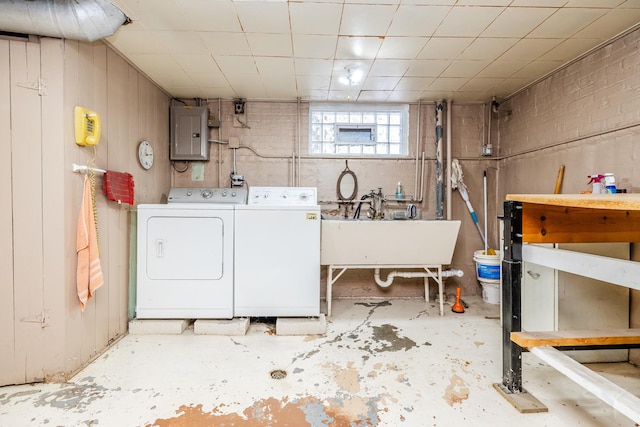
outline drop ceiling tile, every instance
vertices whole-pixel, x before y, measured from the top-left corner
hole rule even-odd
[[[244,34],[242,33],[232,33],[224,32],[220,33],[214,32],[200,32],[198,33],[212,55],[231,55],[235,56],[251,54],[251,50]]]
[[[274,76],[273,78],[269,78],[268,84],[264,86],[267,97],[271,98],[284,99],[293,99],[297,97],[297,88],[294,79],[288,78],[283,77],[285,76]]]
[[[561,7],[565,5],[568,0],[513,0],[510,6],[531,7]]]
[[[463,6],[454,6],[433,35],[437,37],[475,37],[484,31],[491,23],[505,9],[502,7],[485,7]]]
[[[333,74],[338,73],[342,74],[346,74],[347,69],[353,70],[358,69],[362,71],[364,77],[371,74],[369,72],[373,62],[372,60],[335,60],[333,63]]]
[[[192,30],[191,24],[186,16],[174,0],[138,0],[138,10],[136,22],[148,30],[181,31],[187,31]]]
[[[483,61],[461,60],[454,60],[449,66],[449,67],[440,74],[439,77],[472,77],[474,76],[488,65],[490,64],[490,61]]]
[[[355,4],[345,4],[339,33],[341,35],[385,36],[397,6],[393,5],[387,5],[369,4],[365,5]]]
[[[128,26],[122,27],[112,36],[107,39],[117,50],[126,55],[130,54],[145,53],[166,53],[168,52],[162,44],[157,39],[152,31],[147,31],[135,29],[133,24]]]
[[[189,31],[153,31],[153,35],[158,41],[167,51],[172,53],[207,54],[209,51],[206,45],[198,33]]]
[[[444,90],[440,90],[434,89],[436,90],[426,90],[421,93],[420,99],[424,102],[433,102],[440,101],[446,99],[454,99],[457,95],[455,91]],[[460,101],[457,98],[456,101]]]
[[[195,84],[188,76],[184,71],[180,70],[171,70],[169,71],[162,71],[156,72],[151,75],[152,79],[162,86],[196,86]]]
[[[190,99],[191,98],[202,98],[203,96],[200,88],[194,85],[192,86],[183,86],[163,85],[162,87],[169,92],[176,98]]]
[[[298,75],[296,78],[297,86],[299,91],[309,92],[310,91],[328,91],[330,86],[330,80],[331,80],[329,75],[318,76],[304,75],[305,76]]]
[[[386,102],[392,92],[391,91],[373,90],[363,90],[359,92],[358,101],[365,102]]]
[[[327,97],[327,100],[332,101],[349,101],[356,100],[359,94],[359,90],[355,90],[351,91],[343,90],[335,89],[337,90],[330,90]]]
[[[242,31],[233,2],[227,1],[196,0],[176,0],[176,2],[189,21],[191,29],[197,31],[218,31],[216,32]]]
[[[240,74],[233,76],[233,80],[230,81],[231,87],[238,97],[248,98],[248,94],[252,94],[250,98],[258,99],[267,97],[266,91],[261,80]]]
[[[511,0],[458,0],[456,5],[479,6],[508,6],[511,2]]]
[[[337,36],[321,35],[293,35],[293,47],[296,58],[306,58],[329,59],[334,57],[337,43]]]
[[[377,55],[378,58],[415,59],[419,52],[421,52],[426,43],[429,38],[423,37],[386,37],[383,42]]]
[[[262,77],[267,77],[270,79],[274,79],[287,78],[293,82],[295,79],[295,70],[294,63],[292,58],[266,57],[254,57],[258,71]]]
[[[600,7],[604,8],[615,7],[623,3],[625,0],[568,0],[564,7],[583,8],[595,8]]]
[[[572,8],[570,9],[560,9],[529,34],[528,36],[534,38],[566,38],[571,36],[605,14],[606,10],[602,9],[580,9]]]
[[[201,87],[207,87],[211,88],[216,87],[223,88],[228,86],[228,82],[221,73],[215,73],[193,72],[189,72],[188,74],[191,80],[197,85]]]
[[[626,9],[624,10],[612,10],[574,35],[577,38],[598,38],[604,41],[613,37],[621,32],[620,28],[628,28],[639,23],[640,21],[640,9]]]
[[[561,66],[565,62],[561,61],[534,61],[520,70],[513,74],[512,78],[537,78],[542,76],[548,73]]]
[[[291,36],[288,34],[263,34],[249,33],[246,35],[252,54],[256,56],[267,56],[292,57],[292,45]]]
[[[414,102],[421,98],[423,91],[404,91],[394,90],[387,99],[388,102]]]
[[[500,60],[491,63],[485,68],[477,74],[477,77],[485,78],[496,77],[504,78],[509,77],[532,62],[528,60],[516,61],[504,61]]]
[[[382,39],[377,37],[339,36],[335,55],[336,59],[374,59],[382,43]]]
[[[299,76],[330,76],[332,71],[333,65],[333,60],[317,59],[295,58],[295,64],[296,74]]]
[[[500,85],[494,88],[494,95],[499,98],[504,98],[514,93],[524,87],[528,84],[532,82],[532,79],[522,78],[508,78],[501,82]]]
[[[520,40],[513,38],[478,38],[473,42],[459,55],[458,59],[477,60],[492,60],[498,57],[517,43]]]
[[[437,77],[450,65],[452,61],[446,60],[416,60],[411,63],[409,68],[405,74],[406,76],[423,77]]]
[[[482,37],[523,37],[530,32],[557,10],[552,8],[530,7],[523,7],[521,8],[509,8],[504,10],[489,26],[482,34]]]
[[[505,78],[488,78],[474,77],[463,85],[459,90],[463,91],[484,92],[491,91],[501,83]]]
[[[386,36],[431,36],[451,8],[450,6],[439,6],[409,5],[401,4],[397,10],[394,16]]]
[[[373,63],[368,73],[369,76],[402,76],[406,73],[412,62],[411,60],[382,59],[381,59],[376,59]]]
[[[286,33],[290,32],[288,7],[286,2],[234,2],[243,31],[250,33]]]
[[[362,89],[371,91],[375,90],[386,91],[393,90],[396,85],[400,79],[400,77],[382,77],[370,76],[365,79]]]
[[[229,86],[222,88],[201,86],[199,89],[199,97],[208,98],[220,98],[227,99],[231,98],[240,97]]]
[[[187,72],[219,73],[219,69],[211,56],[207,54],[174,54],[173,56],[177,63]]]
[[[184,72],[180,66],[170,54],[132,54],[127,56],[133,63],[148,74],[156,74],[165,73],[163,74],[179,73],[185,76]]]
[[[595,39],[570,39],[563,42],[556,47],[540,57],[540,60],[553,60],[568,61],[573,59],[590,49],[598,45],[600,41]]]
[[[636,0],[626,0],[628,1],[624,1],[620,6],[622,8],[632,9],[636,8],[640,8],[640,1]]]
[[[330,35],[334,35],[338,33],[342,12],[342,6],[338,4],[308,3],[296,3],[290,2],[289,9],[292,33],[297,34],[313,34],[317,35],[321,34]]]
[[[432,91],[456,91],[466,83],[470,78],[437,78],[430,84],[427,90]]]
[[[403,4],[413,4],[424,5],[435,6],[446,5],[451,6],[455,4],[456,4],[457,0],[401,0],[402,5]]]
[[[500,56],[499,60],[534,60],[552,49],[562,42],[562,39],[522,39],[502,55]]]
[[[228,56],[222,55],[213,57],[221,71],[229,81],[236,74],[248,75],[254,78],[260,78],[253,57],[248,56]]]
[[[474,40],[474,38],[438,38],[434,37],[429,39],[423,49],[419,54],[417,58],[420,59],[456,59]]]
[[[396,86],[395,90],[404,91],[423,91],[433,82],[434,78],[414,77],[402,77]]]

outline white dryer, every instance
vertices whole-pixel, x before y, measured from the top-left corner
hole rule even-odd
[[[202,189],[180,188],[170,190],[168,204],[138,205],[137,254],[137,286],[136,317],[141,319],[176,318],[184,319],[205,318],[233,318],[234,207],[235,203],[244,203],[246,199],[246,189]]]
[[[313,187],[250,187],[247,205],[237,205],[236,210],[235,249],[235,277],[234,316],[281,317],[320,316],[320,208],[317,204],[317,190]]]

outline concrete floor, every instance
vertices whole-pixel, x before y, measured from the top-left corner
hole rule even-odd
[[[246,336],[194,335],[191,328],[178,335],[128,335],[65,384],[36,384],[0,388],[0,426],[189,426],[252,427],[285,426],[299,427],[428,426],[632,426],[637,425],[529,354],[523,355],[525,388],[550,408],[548,413],[520,414],[491,385],[501,379],[501,335],[498,306],[486,304],[478,297],[468,297],[469,307],[464,314],[454,314],[446,305],[444,318],[439,316],[436,304],[417,299],[382,301],[337,300],[325,336],[278,336],[268,323],[252,323]],[[627,364],[609,364],[610,377],[640,396],[640,372]],[[279,370],[287,376],[273,378],[271,373]]]

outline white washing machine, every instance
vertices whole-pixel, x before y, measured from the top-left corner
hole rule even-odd
[[[317,204],[317,189],[310,187],[250,187],[247,204],[236,206],[234,316],[273,317],[295,317],[320,316],[320,208]]]
[[[138,205],[137,254],[137,288],[136,317],[141,319],[174,318],[186,319],[203,318],[233,318],[234,205],[246,202],[246,189],[218,189],[174,188],[169,193],[168,204]]]

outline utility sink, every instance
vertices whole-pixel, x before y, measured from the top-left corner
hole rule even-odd
[[[432,264],[447,265],[451,262],[461,222],[457,220],[370,220],[337,219],[333,220],[323,220],[321,224],[321,265],[417,265]]]

